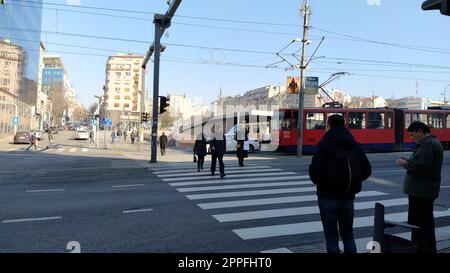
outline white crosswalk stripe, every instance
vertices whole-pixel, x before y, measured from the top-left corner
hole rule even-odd
[[[288,171],[261,164],[246,164],[246,167],[226,167],[226,176],[223,180],[217,176],[211,176],[208,169],[201,172],[196,172],[196,166],[182,165],[170,168],[159,168],[151,171],[158,177],[194,202],[202,209],[209,212],[211,216],[220,223],[233,223],[231,230],[243,240],[263,240],[273,242],[273,248],[265,246],[260,252],[265,253],[290,252],[285,246],[292,244],[292,240],[298,243],[299,236],[306,239],[313,234],[320,236],[323,230],[319,209],[317,203],[316,186],[312,184],[307,174]],[[354,224],[355,236],[357,231],[373,229],[373,216],[376,201],[382,204],[389,209],[385,216],[386,220],[401,222],[407,221],[408,200],[401,192],[394,198],[390,194],[378,191],[369,190],[360,192],[356,197],[354,204],[355,212]],[[360,238],[356,237],[358,252],[367,252],[366,244],[373,239],[368,237]],[[436,219],[450,216],[450,209],[433,212]],[[445,232],[437,227],[437,237],[441,236],[450,239],[450,232]],[[284,240],[291,240],[290,243],[283,244]],[[438,230],[444,233],[439,235]],[[406,232],[399,235],[405,236]]]

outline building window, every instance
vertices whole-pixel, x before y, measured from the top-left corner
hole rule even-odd
[[[120,100],[121,98],[121,96],[117,96],[117,94],[114,98],[116,99],[114,100]]]
[[[114,106],[115,108],[119,108],[120,106],[120,104],[119,103],[115,103]]]
[[[131,106],[127,103],[125,103],[124,106],[124,108],[129,108]]]

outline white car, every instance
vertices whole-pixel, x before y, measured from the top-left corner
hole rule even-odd
[[[88,132],[84,130],[78,130],[80,131],[76,131],[75,134],[74,138],[77,140],[85,140],[89,139],[89,132]]]

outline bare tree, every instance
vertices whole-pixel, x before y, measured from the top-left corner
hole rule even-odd
[[[64,112],[68,109],[68,104],[65,98],[64,93],[62,86],[57,85],[53,85],[55,86],[50,87],[49,97],[52,103],[52,119],[54,124],[55,122],[57,126],[61,125],[61,121],[64,116]]]
[[[87,110],[82,106],[79,106],[75,108],[74,112],[73,117],[75,121],[87,121],[89,115]]]
[[[94,102],[96,103],[91,104],[88,109],[88,113],[91,115],[95,115],[97,110],[98,104],[98,102]]]

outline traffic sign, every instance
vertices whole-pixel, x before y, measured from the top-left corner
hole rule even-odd
[[[97,124],[97,123],[96,119],[92,119],[91,121],[91,125],[94,126],[98,125]]]
[[[19,123],[19,117],[15,116],[14,116],[12,121],[13,125],[18,125]]]

